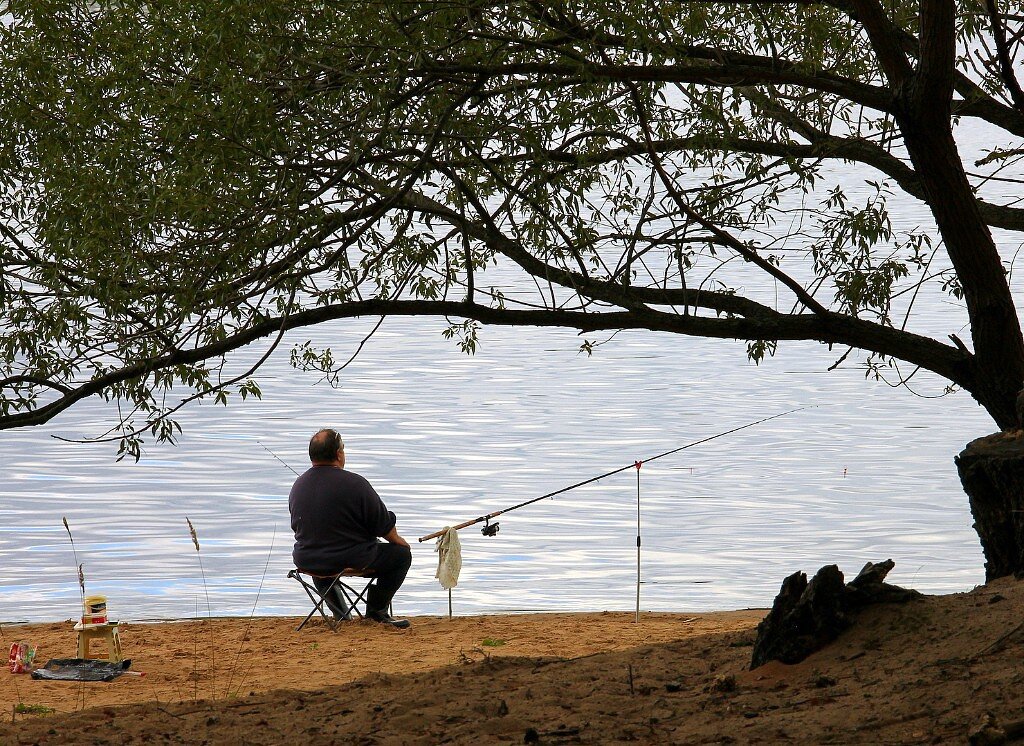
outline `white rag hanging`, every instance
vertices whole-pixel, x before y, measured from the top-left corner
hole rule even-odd
[[[457,585],[462,563],[460,543],[457,530],[445,526],[435,545],[435,551],[439,553],[438,566],[435,576],[439,581],[442,587],[449,590]]]

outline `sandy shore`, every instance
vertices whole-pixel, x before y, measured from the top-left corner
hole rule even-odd
[[[300,618],[218,618],[207,620],[119,625],[123,654],[133,662],[129,670],[145,673],[145,677],[123,676],[110,683],[49,682],[0,673],[0,702],[24,702],[65,712],[87,707],[154,701],[163,703],[230,698],[281,689],[311,690],[360,679],[370,674],[410,674],[492,657],[550,657],[573,658],[673,641],[682,637],[753,628],[765,611],[689,615],[645,613],[637,625],[633,614],[615,613],[579,614],[540,614],[443,618],[414,616],[409,630],[397,630],[371,622],[347,622],[335,634],[317,621],[296,632]],[[25,640],[38,646],[40,659],[75,658],[77,640],[72,621],[3,628],[6,643]]]
[[[295,632],[297,620],[284,618],[230,619],[130,625],[123,630],[124,652],[144,675],[91,684],[34,681],[23,675],[0,674],[0,697],[7,719],[0,727],[0,743],[357,743],[361,744],[514,743],[968,743],[1007,743],[1024,737],[1024,706],[1019,697],[1024,678],[1024,584],[1007,578],[969,592],[868,608],[836,642],[797,665],[770,664],[748,671],[755,629],[763,610],[704,614],[643,614],[639,623],[624,613],[524,615],[413,619],[412,630],[399,631],[364,622],[350,623],[333,633],[321,625]],[[24,639],[39,645],[43,658],[74,656],[75,638],[70,622],[4,628],[4,642]],[[56,710],[50,714],[17,714],[17,703]]]

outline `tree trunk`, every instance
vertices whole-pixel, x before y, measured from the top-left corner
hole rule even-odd
[[[1001,258],[988,228],[985,224],[963,168],[950,129],[912,123],[904,123],[905,142],[920,176],[929,204],[962,288],[970,322],[974,353],[965,387],[1003,429],[1018,427],[1018,422],[1014,402],[1024,382],[1024,339]]]
[[[964,489],[968,496],[975,528],[980,538],[985,559],[986,581],[1009,575],[1024,576],[1024,430],[1015,430],[993,434],[970,442],[955,460]]]
[[[968,178],[952,130],[952,111],[956,58],[956,6],[951,0],[931,0],[920,3],[920,51],[916,71],[895,55],[891,40],[872,39],[882,54],[893,86],[895,115],[927,202],[959,281],[970,322],[974,356],[967,388],[1003,430],[1019,426],[1014,401],[1024,382],[1024,338],[1000,252],[984,219],[973,186]]]

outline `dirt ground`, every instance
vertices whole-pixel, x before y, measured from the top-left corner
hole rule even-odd
[[[1024,738],[1024,583],[1005,579],[969,592],[871,608],[836,642],[797,665],[770,664],[749,672],[751,646],[764,609],[706,614],[643,614],[638,624],[631,613],[547,614],[443,618],[414,617],[412,629],[400,631],[365,622],[346,623],[335,633],[320,625],[294,631],[297,620],[283,618],[225,619],[130,625],[121,631],[123,650],[140,676],[123,676],[110,683],[44,682],[0,671],[0,744],[110,743],[312,744],[639,743],[1004,743]],[[75,656],[75,637],[69,622],[3,628],[4,644],[24,640],[39,645],[42,659]],[[19,702],[31,709],[53,708],[53,713],[16,712]]]

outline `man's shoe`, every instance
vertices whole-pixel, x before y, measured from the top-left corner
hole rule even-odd
[[[389,625],[398,629],[410,628],[410,622],[405,619],[396,619],[391,616],[385,611],[367,611],[366,618],[376,622]]]

